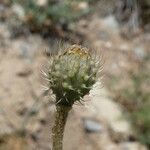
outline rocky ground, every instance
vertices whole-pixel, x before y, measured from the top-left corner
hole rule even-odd
[[[150,34],[139,32],[130,39],[124,33],[119,27],[113,16],[101,18],[95,14],[89,18],[91,19],[83,19],[78,22],[75,30],[84,36],[83,44],[102,52],[104,63],[102,85],[98,82],[91,92],[90,95],[85,97],[86,101],[85,106],[75,105],[73,109],[70,113],[66,128],[64,143],[64,149],[67,150],[147,150],[146,146],[139,143],[136,139],[134,134],[134,130],[123,114],[124,110],[121,105],[116,102],[112,99],[113,94],[109,88],[109,84],[113,75],[121,79],[115,87],[116,91],[130,84],[129,72],[138,70],[139,64],[149,52],[149,46]],[[22,150],[26,149],[30,150],[49,150],[51,145],[51,128],[53,124],[54,114],[55,109],[53,103],[50,93],[45,93],[42,85],[46,87],[46,82],[43,78],[41,70],[46,70],[49,58],[49,52],[59,48],[57,40],[52,40],[48,41],[35,34],[29,34],[26,36],[23,35],[18,38],[13,38],[9,27],[6,22],[0,22],[0,103],[0,150]],[[21,130],[25,130],[26,135],[22,137],[15,132]],[[121,35],[125,36],[127,38],[123,38]]]

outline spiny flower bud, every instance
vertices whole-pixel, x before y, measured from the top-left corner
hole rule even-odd
[[[96,78],[99,67],[100,61],[95,58],[97,57],[93,57],[89,50],[80,46],[76,45],[73,45],[68,48],[63,51],[62,51],[55,56],[52,56],[51,63],[49,70],[49,72],[48,77],[51,82],[50,83],[50,87],[55,95],[56,95],[56,104],[59,105],[72,106],[76,101],[80,101],[82,97],[89,93],[90,89],[91,89],[93,84],[96,82]]]

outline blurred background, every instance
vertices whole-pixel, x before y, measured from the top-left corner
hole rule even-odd
[[[102,78],[102,85],[98,85],[93,91],[94,95],[85,97],[85,106],[80,105],[75,105],[69,116],[65,132],[64,145],[64,150],[148,150],[150,146],[150,72],[150,0],[0,0],[0,150],[50,150],[51,144],[51,128],[53,124],[55,111],[54,104],[51,94],[44,91],[47,82],[43,78],[41,70],[46,71],[50,54],[64,47],[64,45],[79,44],[101,52],[103,65]]]

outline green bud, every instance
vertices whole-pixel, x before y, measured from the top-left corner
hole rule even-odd
[[[49,79],[51,80],[50,85],[50,87],[55,95],[56,95],[56,103],[59,101],[58,105],[73,105],[74,102],[79,101],[83,98],[84,95],[88,94],[93,85],[96,81],[96,75],[98,71],[99,68],[97,68],[95,57],[93,57],[89,50],[87,52],[87,49],[77,45],[73,45],[64,51],[55,56],[52,56],[51,63],[49,71]],[[67,103],[66,101],[67,98]]]

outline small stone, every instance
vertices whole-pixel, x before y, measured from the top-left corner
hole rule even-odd
[[[22,6],[18,4],[14,3],[12,6],[12,10],[19,18],[19,19],[23,20],[25,16],[25,12]]]
[[[102,24],[108,29],[114,32],[119,30],[119,26],[114,16],[110,15],[111,16],[106,17],[102,20]]]
[[[29,76],[32,72],[33,71],[29,68],[23,68],[17,72],[17,75],[21,77],[25,77]]]
[[[78,6],[79,9],[81,10],[85,10],[89,8],[89,6],[87,2],[80,2]]]
[[[4,12],[5,10],[5,6],[1,4],[0,5],[0,13]]]
[[[100,123],[89,119],[84,119],[83,121],[85,130],[90,133],[95,132],[100,132],[104,129],[103,128]]]
[[[105,43],[105,47],[107,48],[111,48],[112,47],[112,43],[108,41],[106,42]]]
[[[147,150],[147,148],[139,143],[137,142],[123,142],[125,143],[121,143],[120,146],[120,150]]]
[[[146,56],[146,54],[143,48],[141,47],[137,47],[133,49],[133,51],[136,56],[139,60],[143,60]]]
[[[93,88],[90,92],[90,96],[92,100],[91,101],[91,107],[93,104],[93,110],[95,107],[95,114],[97,114],[97,118],[99,118],[104,119],[107,124],[110,130],[111,137],[113,141],[120,141],[128,139],[133,133],[131,129],[131,127],[129,123],[123,116],[123,114],[122,107],[111,99],[111,98],[108,97],[108,93],[104,88],[100,88],[102,87],[101,82],[97,82],[93,87]]]
[[[32,74],[33,72],[31,64],[24,62],[19,62],[21,63],[17,64],[17,68],[15,68],[16,70],[15,69],[15,74],[20,77],[26,77]]]
[[[44,6],[46,6],[48,2],[48,0],[35,0],[36,4],[41,7]]]

